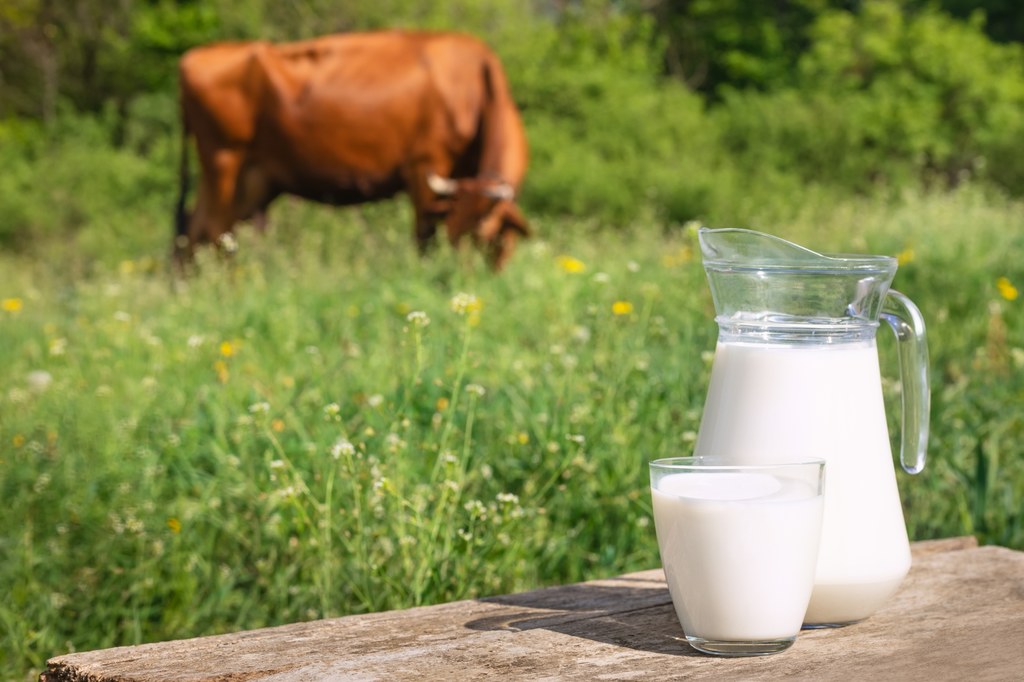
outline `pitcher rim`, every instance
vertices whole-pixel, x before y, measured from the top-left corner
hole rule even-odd
[[[780,237],[744,228],[717,228],[701,227],[698,233],[702,243],[703,265],[719,272],[753,272],[764,271],[798,273],[808,272],[823,273],[859,271],[887,273],[894,272],[898,266],[898,259],[892,256],[867,254],[821,253]],[[716,257],[707,253],[703,238],[704,234],[711,233],[739,233],[755,235],[784,244],[796,252],[813,258],[815,261],[804,261],[799,259],[774,256],[763,257],[754,262],[753,258],[723,257]]]

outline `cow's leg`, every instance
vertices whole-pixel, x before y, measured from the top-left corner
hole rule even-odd
[[[436,165],[432,163],[417,164],[405,173],[404,180],[413,205],[415,215],[414,236],[418,250],[421,255],[427,254],[435,244],[435,239],[438,223],[450,208],[450,200],[446,197],[439,197],[430,187],[427,181],[427,176]]]
[[[248,164],[240,171],[235,202],[235,216],[242,220],[250,220],[257,231],[261,234],[266,232],[268,222],[267,217],[267,209],[274,196],[272,192],[269,179],[263,171],[255,166]]]
[[[504,267],[514,252],[516,248],[520,233],[512,229],[503,229],[493,242],[491,242],[488,251],[488,261],[492,269],[496,272],[500,272]]]
[[[436,243],[435,237],[437,229],[437,219],[417,211],[415,226],[415,238],[418,251],[421,255],[426,255],[432,250]]]
[[[210,242],[222,247],[224,243],[223,236],[230,232],[238,217],[235,203],[239,172],[242,164],[243,151],[234,149],[219,149],[205,159],[204,168],[208,172],[200,189],[199,203],[203,206],[203,221],[194,221],[191,228],[197,231],[191,235],[193,243],[202,242]]]

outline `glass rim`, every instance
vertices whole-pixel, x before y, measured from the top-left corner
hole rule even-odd
[[[688,471],[705,471],[740,472],[763,469],[781,469],[811,466],[823,467],[827,461],[823,458],[807,458],[790,461],[780,461],[753,463],[738,463],[733,460],[718,456],[679,456],[655,459],[649,462],[649,468],[657,468],[665,470]]]

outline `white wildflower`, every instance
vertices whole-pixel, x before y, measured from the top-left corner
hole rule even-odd
[[[51,480],[50,474],[43,472],[45,473],[40,474],[35,483],[33,487],[34,492],[38,494],[44,491],[48,487]]]
[[[496,499],[499,503],[513,505],[519,503],[519,498],[516,494],[512,493],[503,492],[497,494]]]
[[[468,293],[457,293],[450,301],[450,309],[457,314],[462,315],[479,312],[482,306],[481,302],[476,295]]]
[[[408,314],[406,319],[414,328],[423,328],[429,325],[430,319],[426,313],[422,311],[413,311]]]
[[[350,457],[355,454],[356,450],[353,444],[349,441],[347,439],[341,438],[331,446],[330,451],[331,456],[336,460],[343,456]]]
[[[30,390],[35,393],[41,393],[47,389],[52,382],[53,378],[51,374],[44,370],[36,370],[28,373],[26,378],[26,382]]]
[[[390,452],[395,453],[405,448],[407,443],[396,433],[392,432],[385,435],[385,444]]]
[[[237,240],[232,233],[223,233],[217,241],[222,250],[228,253],[235,253],[238,249],[238,244]]]

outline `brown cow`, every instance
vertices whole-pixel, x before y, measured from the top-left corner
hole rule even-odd
[[[306,41],[274,45],[264,42],[223,43],[191,49],[180,60],[180,83],[183,124],[181,194],[178,201],[175,252],[179,264],[190,260],[198,243],[222,243],[237,221],[254,218],[261,223],[267,206],[280,194],[288,193],[334,205],[348,205],[388,198],[406,190],[414,206],[416,243],[425,252],[443,219],[453,246],[467,235],[486,251],[493,268],[500,269],[512,253],[519,235],[529,236],[529,228],[514,200],[527,166],[527,144],[520,116],[511,98],[500,61],[480,40],[462,34],[389,31],[335,35]],[[195,211],[187,215],[189,135],[194,136],[202,168]]]

